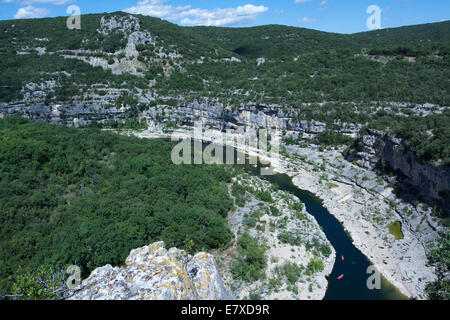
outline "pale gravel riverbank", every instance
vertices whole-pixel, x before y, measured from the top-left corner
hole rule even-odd
[[[426,216],[426,222],[422,225],[423,219],[418,227],[427,228],[426,239],[416,232],[413,228],[414,224],[408,225],[407,219],[399,213],[399,208],[408,208],[408,204],[403,203],[397,199],[390,188],[381,183],[373,183],[378,186],[368,190],[362,182],[365,176],[361,180],[361,175],[367,175],[371,179],[375,179],[377,175],[359,168],[353,168],[351,164],[342,159],[337,152],[320,152],[312,148],[299,148],[289,155],[297,153],[306,155],[306,159],[315,157],[324,158],[329,165],[323,170],[317,170],[319,166],[312,161],[306,161],[302,158],[294,157],[277,159],[261,153],[258,149],[240,145],[233,141],[227,141],[228,144],[250,155],[257,156],[262,160],[271,162],[276,172],[288,174],[297,187],[311,192],[323,200],[323,204],[342,224],[351,237],[355,245],[374,265],[381,274],[404,294],[411,298],[422,299],[426,298],[424,291],[426,284],[436,279],[434,267],[429,267],[425,248],[426,240],[432,240],[438,236],[432,227],[433,223],[431,216]],[[406,222],[403,226],[402,231],[404,236],[403,240],[397,240],[390,234],[386,225],[396,221]],[[144,132],[135,134],[142,138],[168,138],[172,136],[156,132],[148,133]],[[186,137],[191,137],[191,131],[180,130],[174,136],[181,138]],[[334,185],[330,188],[324,180],[324,173],[329,175],[328,180]],[[215,139],[213,132],[210,137],[203,137],[206,141]],[[337,177],[337,171],[345,174]],[[340,170],[333,170],[334,166]]]
[[[293,209],[293,204],[302,202],[296,197],[286,192],[273,189],[270,183],[256,176],[244,174],[235,179],[240,184],[257,192],[269,191],[274,203],[268,203],[257,199],[253,193],[245,192],[246,204],[242,207],[237,206],[235,210],[229,213],[228,220],[230,229],[238,240],[240,235],[247,232],[266,247],[267,266],[265,270],[265,278],[251,283],[234,280],[230,268],[232,261],[231,256],[237,252],[235,245],[225,252],[219,252],[215,254],[219,261],[228,261],[218,265],[225,283],[234,289],[233,292],[236,297],[242,299],[247,298],[253,293],[257,293],[265,300],[321,300],[325,296],[328,284],[327,277],[333,270],[336,255],[334,250],[314,217],[309,214],[303,205],[300,211]],[[295,284],[289,284],[282,270],[287,262],[304,269]],[[318,259],[323,262],[324,269],[310,274],[307,272],[308,266],[312,259]],[[281,242],[280,237],[284,232],[302,240],[299,244]],[[245,220],[253,216],[255,212],[265,212],[257,221],[253,227],[246,224]],[[330,250],[328,255],[324,255],[314,246],[308,247],[307,244],[312,242],[327,246]],[[277,208],[279,215],[271,214],[270,205]]]

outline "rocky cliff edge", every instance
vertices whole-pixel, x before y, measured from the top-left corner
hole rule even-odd
[[[132,250],[123,267],[114,267],[108,265],[95,269],[88,278],[84,280],[80,286],[71,292],[68,299],[73,300],[231,300],[233,296],[223,283],[217,269],[212,255],[202,252],[192,256],[183,251],[176,248],[166,249],[164,242],[157,242],[147,246]]]

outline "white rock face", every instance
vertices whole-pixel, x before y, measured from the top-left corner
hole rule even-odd
[[[257,60],[257,65],[258,67],[266,62],[266,59],[263,57],[259,58]]]
[[[69,300],[232,300],[233,296],[223,283],[217,269],[212,255],[202,252],[192,256],[181,250],[174,248],[166,250],[164,242],[157,242],[147,246],[132,250],[125,262],[126,267],[114,267],[108,265],[95,269],[87,279],[83,281],[81,285],[70,294]]]
[[[140,26],[139,19],[133,16],[129,15],[130,16],[113,16],[109,17],[103,16],[101,19],[100,28],[96,31],[104,35],[109,35],[110,33],[118,30],[122,32],[128,32],[128,33],[140,30]]]

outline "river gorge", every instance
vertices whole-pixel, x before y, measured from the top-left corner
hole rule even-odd
[[[258,157],[261,161],[275,163],[275,175],[262,177],[299,198],[306,205],[306,209],[317,221],[336,252],[336,260],[331,272],[327,277],[328,287],[323,299],[425,299],[425,285],[436,278],[433,267],[429,265],[426,255],[426,243],[438,237],[434,229],[436,223],[430,215],[426,214],[427,219],[419,218],[422,211],[416,212],[407,219],[401,216],[402,210],[411,209],[410,204],[404,203],[393,194],[393,190],[385,183],[376,180],[377,176],[374,172],[355,166],[344,159],[340,151],[325,151],[312,148],[287,147],[289,158],[284,157],[278,162],[264,154],[260,150],[246,146],[234,144],[235,150]],[[171,138],[178,139],[190,137],[190,132],[180,128],[171,135],[166,133],[154,131],[134,132],[133,134],[143,138]],[[371,274],[366,271],[372,263],[381,274],[381,290],[369,290],[366,283]],[[400,220],[404,239],[398,240],[389,231],[388,225]],[[327,169],[317,170],[317,162],[328,161]],[[203,137],[204,143],[214,141],[214,137]],[[361,179],[361,175],[367,175],[367,179]],[[324,174],[329,175],[328,179],[324,180]],[[343,274],[341,281],[336,278]],[[392,200],[396,204],[392,208]],[[307,154],[309,160],[304,160]],[[340,256],[344,256],[343,263]]]

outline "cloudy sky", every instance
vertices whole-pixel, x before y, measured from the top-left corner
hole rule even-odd
[[[370,5],[378,5],[381,9],[381,24],[383,28],[442,21],[450,19],[450,0],[187,0],[49,0],[0,0],[0,19],[15,19],[66,16],[68,6],[73,5],[79,6],[82,14],[87,13],[97,13],[123,11],[159,17],[181,25],[203,25],[226,26],[250,26],[268,24],[280,24],[303,27],[332,32],[349,33],[367,31],[366,21],[369,16],[366,11]]]

